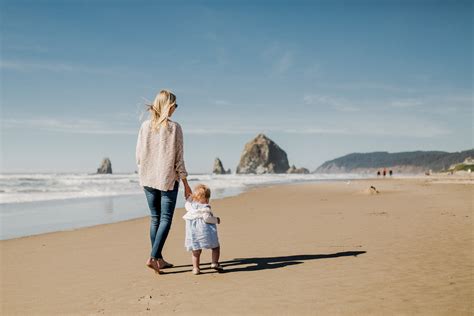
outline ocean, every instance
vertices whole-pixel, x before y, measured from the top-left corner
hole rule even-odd
[[[49,232],[67,230],[143,217],[148,215],[148,209],[143,191],[138,182],[138,175],[133,173],[104,175],[79,173],[31,173],[27,174],[0,174],[0,240],[26,236]],[[193,174],[187,178],[192,188],[197,183],[204,183],[211,188],[213,199],[236,195],[253,187],[288,183],[359,179],[367,176],[352,174],[310,174],[240,175],[233,174],[227,175]],[[182,207],[184,203],[183,191],[181,183],[176,207]]]

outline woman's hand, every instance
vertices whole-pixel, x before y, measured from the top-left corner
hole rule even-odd
[[[192,195],[192,191],[190,187],[188,186],[190,185],[185,185],[184,189],[184,193],[185,199],[186,199],[190,198],[188,197]]]
[[[184,178],[182,179],[184,186],[184,195],[186,200],[192,195],[192,191],[188,183],[186,178]]]

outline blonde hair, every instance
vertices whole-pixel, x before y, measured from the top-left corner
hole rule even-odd
[[[148,109],[151,114],[151,125],[154,130],[158,130],[162,126],[167,126],[168,122],[170,109],[176,104],[176,97],[171,91],[167,90],[161,90],[156,96],[153,104],[148,104]]]
[[[192,196],[193,200],[198,200],[198,201],[206,199],[207,200],[209,200],[211,195],[211,191],[210,191],[209,187],[203,184],[199,184],[194,187],[194,188]]]

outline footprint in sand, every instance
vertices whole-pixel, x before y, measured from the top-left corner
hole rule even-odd
[[[382,212],[372,212],[367,214],[372,215],[379,216],[388,215],[388,213],[384,211],[380,211]]]

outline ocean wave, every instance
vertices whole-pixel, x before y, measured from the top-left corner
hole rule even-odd
[[[53,173],[51,174],[14,174],[0,175],[0,204],[16,203],[81,198],[138,194],[142,194],[143,190],[139,185],[138,175],[134,173],[130,174],[114,174],[110,175],[92,174],[63,174]],[[283,183],[364,178],[360,175],[350,174],[310,174],[306,175],[292,174],[250,175],[241,175],[233,174],[229,175],[196,174],[188,176],[188,180],[191,185],[201,182],[209,186],[213,190],[231,190],[241,191],[254,186]]]

